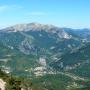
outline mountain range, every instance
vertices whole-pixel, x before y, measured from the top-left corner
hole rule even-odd
[[[18,24],[14,26],[8,27],[0,30],[0,66],[2,70],[3,71],[11,75],[26,77],[33,78],[32,82],[33,81],[36,85],[36,81],[40,85],[47,89],[48,90],[60,90],[60,89],[63,85],[63,87],[61,90],[71,90],[67,88],[73,87],[77,88],[88,87],[90,86],[90,51],[90,29],[84,28],[86,29],[76,29],[66,28],[62,28],[52,25],[45,25],[37,23],[30,23],[28,24]],[[49,86],[52,87],[52,85],[54,89],[50,89]],[[67,84],[66,85],[64,80],[66,80]],[[61,86],[60,87],[57,85],[61,84]],[[42,90],[46,90],[46,89],[42,89]],[[58,81],[63,80],[60,82]],[[42,81],[43,83],[40,82]],[[45,83],[44,85],[42,84]],[[53,78],[54,76],[54,80]]]

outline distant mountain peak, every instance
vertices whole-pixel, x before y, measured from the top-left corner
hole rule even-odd
[[[36,30],[45,30],[43,29],[49,30],[53,28],[59,28],[53,25],[45,24],[41,24],[36,22],[32,22],[32,23],[19,24],[13,25],[15,26],[8,27],[3,30],[5,30],[13,32],[19,31],[23,31]]]

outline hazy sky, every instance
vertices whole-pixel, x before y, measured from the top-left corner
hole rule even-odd
[[[57,26],[63,27],[80,28],[90,28],[90,0],[0,0],[0,28],[3,27],[4,27],[20,23],[25,23],[36,22],[48,24],[53,24]]]

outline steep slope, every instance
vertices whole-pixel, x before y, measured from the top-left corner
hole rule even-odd
[[[73,65],[74,61],[72,60],[69,62],[69,60],[68,60],[64,62],[64,60],[60,60],[62,55],[66,54],[68,52],[72,52],[78,50],[78,48],[82,47],[88,41],[83,42],[81,37],[76,33],[70,29],[70,31],[64,28],[60,28],[52,25],[45,25],[37,23],[30,23],[28,24],[20,24],[0,30],[0,43],[2,43],[6,50],[6,48],[9,49],[3,52],[5,53],[2,53],[2,50],[4,50],[4,48],[0,50],[1,55],[3,55],[6,53],[7,53],[6,55],[7,57],[4,56],[4,58],[0,57],[1,58],[1,62],[0,65],[4,67],[10,71],[16,74],[16,73],[18,74],[22,73],[27,75],[27,73],[31,74],[32,72],[30,71],[34,71],[37,73],[35,73],[35,74],[39,73],[41,76],[41,73],[42,72],[44,71],[48,71],[47,67],[48,68],[52,68],[53,65],[51,65],[52,63],[56,66],[58,67],[56,63],[56,62],[63,61],[58,65],[63,68],[63,63],[70,63]],[[36,72],[38,69],[41,71],[41,72],[40,72]],[[8,53],[9,52],[10,52],[12,53]],[[65,59],[67,59],[66,57]]]
[[[0,80],[0,88],[1,90],[5,90],[5,83],[1,78]]]
[[[35,86],[32,90],[42,90],[67,90],[81,88],[90,86],[90,52],[89,54],[90,48],[90,43],[87,44],[87,42],[90,42],[89,37],[89,30],[87,31],[83,30],[81,31],[70,29],[65,28],[61,28],[51,25],[44,25],[37,23],[30,23],[28,24],[21,24],[6,28],[2,30],[0,30],[0,67],[2,70],[10,75],[22,76],[23,77],[31,78]],[[18,81],[16,80],[15,80],[16,82]]]
[[[5,70],[6,73],[10,73],[24,76],[25,75],[30,75],[29,72],[27,72],[24,70],[32,68],[38,65],[39,65],[35,56],[31,55],[27,56],[29,55],[24,55],[24,54],[15,49],[11,49],[7,47],[2,44],[0,44],[0,66],[4,72]]]
[[[82,76],[90,77],[90,66],[89,68],[90,64],[90,51],[89,53],[90,49],[90,43],[87,44],[76,50],[72,52],[66,54],[60,57],[62,58],[58,61],[52,64],[54,68],[59,69],[61,68],[60,64],[62,63],[63,65],[62,69],[65,71],[72,72],[75,74]]]
[[[44,49],[44,53],[52,53],[50,52],[55,53],[53,52],[61,54],[65,53],[69,51],[72,51],[72,49],[80,47],[83,43],[81,38],[77,37],[77,35],[70,33],[64,30],[64,28],[59,28],[55,26],[51,25],[45,25],[37,23],[31,23],[27,24],[21,24],[6,28],[2,30],[0,30],[0,42],[1,42],[5,45],[13,49],[13,48],[17,49],[23,53],[28,55],[34,53],[32,54],[36,54],[37,51],[39,51],[39,53],[42,53]],[[46,52],[47,51],[49,52]]]

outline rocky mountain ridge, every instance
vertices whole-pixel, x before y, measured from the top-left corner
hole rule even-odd
[[[88,67],[90,63],[90,54],[89,52],[90,46],[88,45],[90,41],[90,31],[85,29],[83,30],[75,30],[67,28],[61,28],[51,25],[46,25],[35,23],[31,23],[27,24],[21,24],[10,27],[0,30],[0,69],[1,67],[3,71],[9,74],[26,77],[33,78],[37,78],[41,77],[43,79],[47,77],[49,78],[54,76],[57,78],[56,82],[58,83],[58,77],[61,79],[62,79],[60,76],[64,75],[63,79],[65,77],[67,77],[72,78],[74,75],[75,80],[77,81],[77,78],[87,78],[89,79],[90,74],[89,69],[90,71],[90,68]],[[79,84],[82,86],[90,86],[86,84],[87,85]],[[77,82],[73,82],[76,85]],[[67,79],[67,84],[69,83]],[[50,82],[50,81],[48,82],[49,84]],[[47,83],[46,82],[42,82],[45,83]]]

